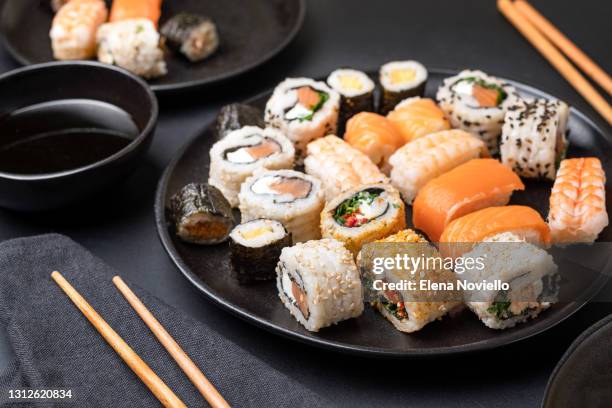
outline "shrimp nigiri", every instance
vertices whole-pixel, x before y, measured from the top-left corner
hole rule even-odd
[[[415,97],[404,100],[393,109],[386,117],[395,125],[406,143],[431,133],[451,129],[450,124],[446,118],[444,113],[432,99]]]

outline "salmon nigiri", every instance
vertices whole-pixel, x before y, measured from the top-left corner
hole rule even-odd
[[[500,207],[491,207],[476,211],[454,220],[446,227],[440,238],[440,250],[447,256],[457,257],[471,249],[473,243],[481,242],[495,235],[506,232],[510,232],[530,243],[542,246],[549,246],[551,241],[550,231],[548,226],[537,211],[529,207],[516,205]]]
[[[560,165],[552,191],[550,199],[550,209],[548,220],[554,243],[593,242],[599,234],[608,224],[608,217],[605,200],[605,187],[606,177],[600,161],[596,158],[564,159]]]
[[[362,112],[352,117],[348,122],[344,138],[347,143],[364,153],[388,175],[390,171],[388,160],[393,153],[404,144],[404,140],[392,123],[383,116],[369,112]]]
[[[451,129],[450,124],[446,118],[444,113],[432,99],[415,97],[405,100],[396,106],[394,110],[388,114],[387,118],[393,123],[400,133],[406,143],[431,133]]]
[[[413,204],[413,223],[415,227],[426,233],[430,240],[434,242],[438,241],[446,226],[453,220],[475,211],[492,206],[502,206],[508,203],[513,190],[524,190],[525,186],[514,172],[495,159],[473,159],[430,181],[420,190]]]
[[[113,0],[112,8],[111,9],[110,22],[114,22],[132,19],[144,18],[150,20],[157,27],[161,14],[161,8],[162,0]]]

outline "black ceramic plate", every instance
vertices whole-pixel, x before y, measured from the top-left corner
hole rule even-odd
[[[221,47],[214,56],[202,62],[193,64],[178,54],[168,52],[168,74],[161,78],[149,81],[155,92],[173,91],[208,84],[226,79],[245,72],[263,63],[282,50],[293,38],[301,26],[305,12],[305,0],[164,0],[163,5],[161,24],[169,17],[184,11],[211,16],[217,24],[221,40]],[[49,36],[53,14],[49,6],[50,0],[5,1],[0,20],[0,28],[6,47],[16,60],[25,65],[53,61],[53,56]]]
[[[589,328],[576,339],[569,348],[553,372],[548,384],[543,404],[545,408],[583,407],[602,408],[612,406],[612,315],[610,315]]]
[[[177,239],[169,222],[165,209],[171,196],[188,182],[207,182],[209,162],[209,150],[216,139],[212,125],[184,148],[170,164],[161,178],[156,197],[156,221],[161,240],[173,261],[190,282],[216,303],[240,317],[274,332],[308,343],[336,350],[381,356],[403,357],[432,356],[495,348],[526,338],[548,329],[574,313],[606,282],[604,277],[588,283],[590,289],[574,302],[554,305],[537,319],[506,331],[496,331],[487,328],[468,310],[453,318],[446,318],[428,325],[419,332],[408,335],[396,331],[389,322],[368,307],[363,315],[315,333],[308,332],[293,319],[277,297],[275,284],[270,283],[247,287],[241,286],[230,276],[228,245],[200,246],[188,245]],[[595,155],[601,158],[608,174],[612,174],[611,158],[612,140],[580,112],[572,110],[570,122],[571,156]],[[551,183],[527,183],[527,193],[514,193],[512,202],[529,205],[546,215]],[[432,69],[426,92],[428,96],[433,96],[442,79],[456,73]],[[550,98],[551,96],[531,87],[513,82],[521,94]],[[263,107],[270,93],[254,98],[250,103]],[[612,232],[608,228],[601,237],[605,241],[612,241]],[[408,206],[408,221],[412,216]]]

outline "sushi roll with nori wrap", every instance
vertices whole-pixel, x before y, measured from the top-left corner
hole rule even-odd
[[[356,256],[364,244],[380,239],[404,229],[406,225],[405,206],[398,191],[388,184],[370,184],[353,189],[341,194],[327,203],[321,215],[321,229],[323,238],[331,238],[341,241]]]
[[[234,130],[237,130],[246,126],[255,126],[261,128],[265,128],[265,124],[263,111],[256,107],[250,105],[238,103],[234,103],[222,107],[216,119],[216,125],[217,139],[222,139]]]
[[[569,115],[569,106],[562,101],[549,101],[545,99],[535,99],[533,100],[519,100],[516,104],[509,107],[505,116],[500,145],[502,163],[511,168],[522,177],[554,180],[558,163],[563,159],[567,146],[566,132]]]
[[[204,184],[191,183],[182,188],[171,200],[171,212],[175,223],[176,233],[182,241],[198,244],[216,244],[226,240],[234,225],[234,221],[231,207],[220,191],[214,187]]]
[[[336,133],[340,103],[340,95],[329,87],[323,82],[318,82],[308,78],[289,78],[279,84],[275,89],[265,108],[265,121],[269,126],[280,129],[293,143],[296,149],[297,164],[301,164],[306,153],[306,146],[310,141],[327,135]]]
[[[236,226],[230,234],[230,240],[231,262],[234,273],[240,283],[250,283],[258,281],[271,280],[276,277],[275,268],[283,248],[292,245],[292,237],[280,222],[267,219],[256,219]]]
[[[214,144],[210,151],[210,163],[209,184],[218,188],[224,195],[232,207],[238,207],[238,194],[242,183],[258,169],[281,169],[293,167],[295,151],[293,145],[280,131],[270,128],[263,129],[251,126],[247,126],[231,133],[226,137]]]
[[[358,271],[351,253],[337,240],[324,239],[311,241],[283,249],[276,269],[277,273],[277,286],[279,297],[284,305],[300,324],[310,331],[315,332],[344,320],[360,316],[364,310],[362,287]]]
[[[428,73],[425,67],[420,63],[416,61],[394,61],[383,65],[380,69],[379,78],[382,89],[379,106],[379,110],[382,115],[386,115],[395,108],[395,106],[406,98],[415,97],[421,97],[424,95],[425,87],[428,77]]]
[[[351,117],[360,112],[366,111],[370,112],[374,112],[374,94],[375,84],[365,72],[352,69],[339,69],[332,72],[327,79],[327,84],[341,95],[341,100],[338,124],[338,135],[343,135],[346,123]]]
[[[215,23],[210,18],[194,14],[186,13],[180,13],[167,21],[161,28],[161,33],[166,39],[167,44],[172,48],[180,52],[192,62],[202,61],[212,55],[219,48],[219,37]]]

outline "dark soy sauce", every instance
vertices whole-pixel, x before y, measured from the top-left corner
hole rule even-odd
[[[100,161],[120,151],[133,141],[139,135],[139,129],[129,114],[116,106],[99,101],[80,99],[72,99],[49,102],[30,106],[0,117],[0,172],[28,175],[55,173],[80,168]]]

